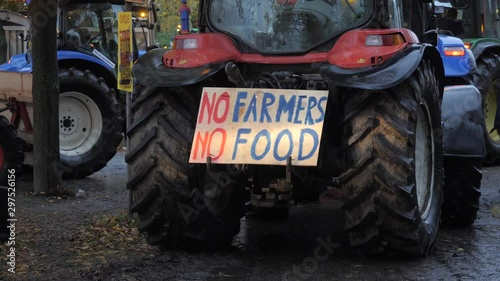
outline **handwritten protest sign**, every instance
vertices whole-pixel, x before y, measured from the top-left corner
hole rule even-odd
[[[209,155],[213,163],[226,164],[232,163],[245,164],[286,165],[287,159],[292,156],[292,165],[301,166],[317,166],[318,155],[328,96],[328,91],[292,90],[279,89],[227,88],[212,88],[208,87],[203,89],[190,156],[190,163],[205,163]]]

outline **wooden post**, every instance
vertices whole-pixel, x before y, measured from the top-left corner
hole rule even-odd
[[[34,177],[33,184],[35,193],[54,191],[59,189],[61,183],[59,174],[57,169],[59,160],[59,128],[58,124],[59,104],[59,89],[56,44],[56,32],[57,0],[32,0],[31,5],[32,45],[33,69],[33,113],[34,131],[33,135],[34,149]]]

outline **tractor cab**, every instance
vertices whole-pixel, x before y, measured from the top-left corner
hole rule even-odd
[[[134,58],[137,59],[140,53],[144,53],[150,44],[152,46],[152,30],[155,24],[149,24],[149,9],[147,4],[138,2],[130,3],[124,0],[102,1],[70,1],[61,6],[61,15],[58,19],[59,34],[60,42],[60,49],[65,50],[73,50],[89,54],[95,56],[104,61],[110,60],[113,64],[117,62],[118,42],[118,15],[120,12],[131,11],[134,25]]]
[[[102,3],[81,3],[75,1],[62,6],[62,16],[59,23],[60,29],[61,49],[66,50],[75,50],[94,55],[104,60],[107,59],[113,62],[117,62],[118,42],[117,29],[118,21],[117,17],[118,13],[124,11],[124,5],[114,4],[110,2]]]
[[[279,54],[302,53],[321,48],[323,44],[328,42],[337,37],[344,32],[366,25],[371,21],[374,8],[372,1],[324,1],[320,0],[310,1],[285,0],[267,1],[255,1],[235,2],[219,0],[208,1],[207,17],[209,30],[226,33],[250,49],[260,53],[271,54]]]

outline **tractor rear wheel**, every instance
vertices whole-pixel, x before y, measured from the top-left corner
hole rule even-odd
[[[499,162],[500,158],[500,123],[494,122],[497,118],[498,110],[500,99],[498,92],[500,89],[500,56],[493,54],[484,54],[477,59],[477,72],[471,74],[470,79],[473,85],[477,87],[482,96],[485,119],[485,138],[487,154],[483,162],[486,165],[493,165]]]
[[[343,146],[345,150],[345,172],[337,179],[345,191],[345,200],[343,206],[345,217],[345,227],[348,234],[351,247],[365,254],[379,254],[385,252],[401,252],[418,256],[425,256],[431,251],[435,241],[440,222],[442,200],[443,162],[443,153],[441,135],[440,95],[433,70],[429,62],[423,62],[411,77],[394,88],[379,91],[361,90],[352,90],[344,95],[345,109]]]
[[[8,181],[8,175],[10,169],[15,169],[17,174],[19,172],[24,160],[23,142],[21,138],[18,137],[17,132],[14,126],[10,124],[9,120],[3,116],[0,116],[0,186],[6,186]],[[2,207],[7,204],[0,204]]]
[[[445,175],[443,215],[443,223],[452,225],[469,226],[474,223],[477,217],[477,213],[479,209],[479,202],[481,194],[480,189],[482,177],[481,166],[481,159],[457,157],[445,157],[444,161]]]
[[[135,95],[130,106],[133,120],[128,129],[129,147],[125,160],[128,164],[129,176],[127,187],[132,194],[130,211],[138,214],[140,220],[139,231],[146,233],[148,244],[182,248],[212,250],[226,246],[232,241],[232,237],[239,232],[240,220],[245,213],[245,188],[230,178],[231,172],[219,171],[230,166],[216,165],[211,170],[207,170],[206,165],[194,164],[189,163],[190,149],[194,133],[198,102],[192,97],[196,96],[180,88],[158,90],[143,90]]]
[[[122,139],[122,119],[119,106],[116,99],[114,90],[109,88],[102,78],[98,78],[89,71],[82,71],[71,68],[60,70],[59,75],[60,88],[59,113],[60,160],[63,165],[63,177],[68,179],[75,178],[84,178],[105,167],[108,161],[113,158]]]

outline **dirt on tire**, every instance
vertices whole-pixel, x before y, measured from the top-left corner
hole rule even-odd
[[[181,88],[163,89],[144,89],[136,96],[131,105],[133,120],[126,132],[131,143],[125,159],[129,168],[129,179],[126,187],[132,191],[131,212],[137,213],[140,219],[139,230],[147,234],[147,242],[152,245],[160,245],[170,247],[205,249],[217,249],[228,245],[240,228],[240,219],[244,214],[244,187],[237,184],[224,169],[225,165],[215,166],[213,171],[208,171],[204,165],[189,165],[190,146],[193,138],[198,106],[195,98],[189,98],[190,93]]]
[[[429,131],[422,134],[426,138],[433,135],[440,136],[441,126],[439,105],[435,101],[439,99],[439,91],[429,62],[423,62],[415,73],[406,81],[392,89],[381,91],[364,91],[346,94],[343,145],[345,149],[346,171],[338,179],[345,191],[345,200],[343,206],[345,217],[345,227],[349,234],[350,246],[364,253],[375,254],[387,252],[395,252],[411,254],[418,256],[425,256],[431,251],[439,227],[442,199],[442,182],[443,178],[441,165],[443,160],[442,141],[437,138],[429,140],[428,150],[419,151],[418,124],[417,120],[422,120]],[[430,206],[427,215],[421,214],[417,201],[417,188],[428,188],[430,194],[424,203]],[[423,165],[434,175],[434,181],[418,183],[417,164]],[[416,163],[418,154],[424,154],[429,151],[422,163]],[[427,158],[429,167],[423,164]]]

